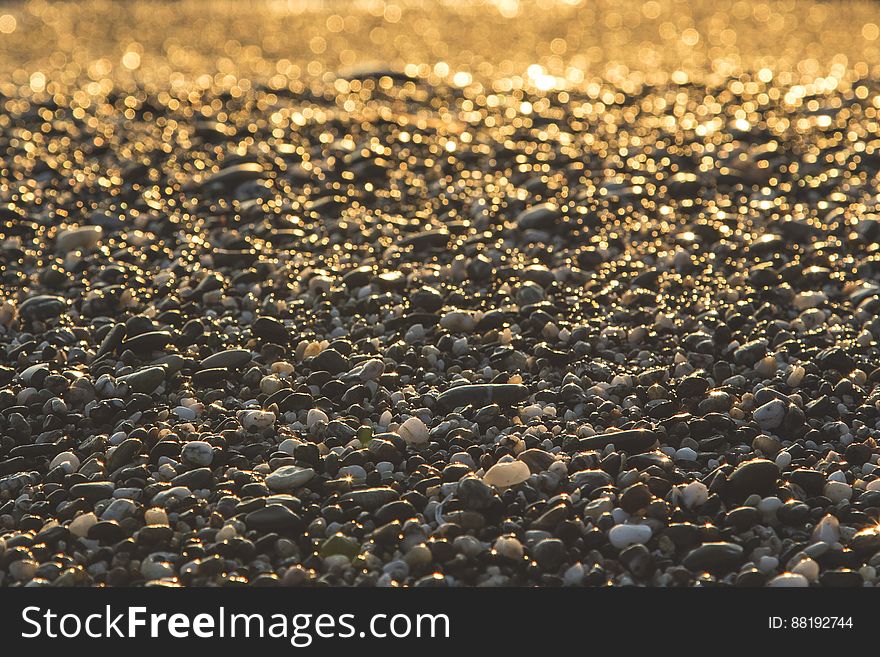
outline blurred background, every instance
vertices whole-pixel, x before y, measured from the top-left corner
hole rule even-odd
[[[508,79],[514,85],[558,86],[605,80],[630,93],[644,83],[693,82],[712,85],[732,76],[789,86],[803,84],[830,87],[878,77],[880,63],[880,13],[875,2],[802,0],[714,2],[689,0],[538,0],[350,1],[266,0],[262,2],[227,0],[53,2],[34,0],[0,4],[0,92],[12,97],[24,85],[37,90],[70,84],[75,78],[99,85],[86,87],[86,92],[103,90],[111,81],[153,83],[173,88],[183,84],[245,91],[253,80],[277,88],[318,82],[337,71],[378,64],[423,77],[448,78],[461,86],[477,81]]]

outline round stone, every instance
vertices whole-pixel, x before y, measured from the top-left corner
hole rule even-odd
[[[647,543],[651,539],[652,533],[651,527],[647,525],[629,524],[619,524],[611,528],[608,533],[608,537],[611,544],[618,549],[623,549],[631,545]]]
[[[266,477],[266,484],[272,491],[286,491],[298,488],[309,482],[315,475],[315,471],[310,468],[304,468],[293,465],[286,465],[277,469]]]
[[[523,483],[530,477],[531,473],[527,465],[520,461],[510,461],[512,462],[498,463],[492,466],[483,476],[483,480],[487,485],[499,488],[508,488]]]

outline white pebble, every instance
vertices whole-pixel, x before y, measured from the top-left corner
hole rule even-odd
[[[281,442],[278,446],[279,451],[289,455],[293,455],[296,447],[302,444],[302,441],[292,438],[287,438]]]
[[[380,377],[384,372],[385,367],[383,361],[379,359],[370,359],[365,362],[354,370],[354,374],[364,382],[371,381]]]
[[[527,464],[521,461],[513,461],[504,463],[497,463],[490,468],[483,476],[483,480],[487,485],[494,486],[498,488],[505,488],[517,485],[527,480],[531,474]]]
[[[265,429],[274,425],[276,418],[275,414],[269,411],[253,410],[242,410],[237,415],[238,419],[244,429],[251,431],[255,431]]]
[[[322,409],[314,408],[309,410],[307,417],[306,424],[309,429],[311,429],[319,423],[327,424],[330,421],[327,415]]]
[[[797,387],[801,382],[805,376],[806,372],[805,368],[801,366],[795,366],[792,370],[788,377],[786,382],[789,386],[793,387]]]
[[[59,233],[56,239],[56,251],[60,253],[67,253],[79,249],[87,249],[92,248],[98,244],[103,234],[103,229],[99,226],[83,226],[68,229]]]
[[[781,588],[782,587],[809,587],[809,580],[802,574],[788,572],[777,576],[771,580],[768,584],[769,587]]]
[[[582,563],[578,562],[567,569],[563,576],[563,586],[579,586],[583,581],[585,571]]]
[[[93,525],[94,526],[98,521],[97,517],[94,512],[89,512],[76,517],[70,524],[68,528],[71,534],[81,538],[86,536]]]
[[[652,533],[651,527],[647,525],[633,525],[621,524],[611,528],[608,534],[609,539],[611,543],[615,548],[622,549],[634,544],[643,544],[650,540]]]
[[[849,501],[853,495],[853,491],[851,486],[845,483],[837,481],[829,481],[826,485],[823,494],[835,504],[845,501]]]
[[[694,481],[683,487],[681,491],[682,495],[682,501],[687,508],[693,508],[702,505],[708,500],[709,494],[708,488],[702,482]]]
[[[410,417],[400,425],[397,432],[406,443],[412,445],[423,445],[429,441],[429,433],[428,429],[422,420],[416,417]]]
[[[464,311],[454,310],[444,314],[440,321],[440,326],[452,332],[470,332],[474,330],[477,322],[473,314]]]
[[[60,466],[69,474],[76,471],[80,466],[80,459],[72,452],[66,451],[58,454],[53,458],[49,465],[50,470]]]
[[[315,471],[310,468],[301,468],[295,465],[286,465],[280,467],[266,477],[265,483],[272,491],[285,491],[297,488],[305,484],[315,476]]]
[[[817,562],[808,557],[801,560],[792,568],[792,572],[804,576],[809,582],[814,582],[818,580],[820,572],[820,568]]]
[[[239,534],[234,526],[230,524],[226,524],[219,530],[215,536],[215,542],[221,542],[225,540],[229,540],[234,538]]]
[[[758,423],[761,428],[766,430],[775,428],[781,425],[786,413],[786,403],[779,399],[775,399],[766,403],[755,410],[753,416],[754,420]]]
[[[814,529],[812,535],[813,541],[819,542],[823,542],[830,545],[838,542],[840,538],[840,528],[838,519],[835,516],[828,514],[821,519]]]
[[[765,573],[769,573],[774,571],[779,565],[779,560],[775,557],[767,555],[763,555],[758,561],[757,566],[759,570]]]
[[[822,291],[805,291],[798,294],[794,299],[793,304],[797,310],[801,311],[819,306],[827,300],[827,296]]]

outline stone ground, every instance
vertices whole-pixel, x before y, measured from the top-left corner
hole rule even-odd
[[[612,2],[199,2],[33,2],[0,5],[0,584],[12,586],[240,585],[483,586],[498,585],[875,586],[880,562],[879,325],[880,18],[870,2]]]

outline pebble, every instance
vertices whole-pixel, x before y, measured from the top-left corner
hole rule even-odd
[[[523,559],[524,553],[524,549],[518,538],[507,536],[500,536],[495,542],[492,549],[501,556],[512,561],[518,561]]]
[[[764,494],[769,493],[777,481],[779,474],[779,468],[774,462],[763,459],[752,459],[741,464],[732,472],[728,480],[728,496],[732,499],[741,501],[752,494]]]
[[[392,489],[383,487],[377,487],[353,491],[344,495],[342,499],[367,509],[374,510],[398,498],[397,492]]]
[[[305,485],[315,476],[315,471],[310,468],[303,468],[293,465],[287,465],[279,468],[274,471],[266,477],[266,484],[272,491],[286,491],[295,489]]]
[[[819,306],[827,301],[827,297],[823,292],[815,291],[805,291],[798,294],[795,298],[793,304],[795,308],[801,311]]]
[[[843,482],[835,481],[829,481],[824,488],[824,494],[832,503],[837,504],[851,499],[853,495],[852,486]]]
[[[794,587],[809,587],[809,580],[805,575],[793,572],[786,572],[775,577],[768,582],[768,587],[777,588],[783,587],[787,588]]]
[[[816,561],[808,557],[806,557],[798,561],[791,569],[791,573],[803,576],[808,582],[812,583],[818,580],[820,572],[820,566]]]
[[[402,423],[397,431],[398,435],[409,445],[425,445],[429,440],[429,434],[428,429],[422,420],[416,417],[411,417]]]
[[[117,378],[117,383],[124,384],[133,392],[148,394],[153,393],[158,387],[162,385],[165,379],[165,370],[161,367],[146,367],[130,374],[122,376]]]
[[[549,229],[554,226],[561,216],[560,210],[556,204],[548,202],[534,206],[522,212],[516,217],[515,221],[519,230],[538,229]]]
[[[384,361],[377,359],[369,359],[353,370],[352,374],[357,378],[365,382],[374,380],[381,376],[384,372],[385,368]]]
[[[520,384],[479,384],[477,385],[462,385],[445,391],[436,399],[439,406],[449,409],[469,405],[485,406],[493,403],[506,406],[511,406],[524,400],[529,394],[528,388]]]
[[[151,509],[147,509],[144,514],[144,519],[147,525],[168,525],[168,516],[164,509],[157,508],[153,508]]]
[[[238,419],[242,427],[249,431],[259,431],[273,426],[276,420],[275,414],[268,411],[251,410],[241,411],[238,415]]]
[[[762,429],[767,430],[775,429],[781,425],[785,416],[786,410],[786,404],[782,400],[774,399],[761,406],[754,411],[753,417]]]
[[[57,467],[62,467],[68,474],[74,472],[80,468],[80,460],[73,452],[67,451],[58,454],[49,462],[49,469],[51,470]]]
[[[657,441],[656,433],[647,429],[634,429],[630,430],[604,433],[582,439],[581,446],[586,449],[602,449],[610,445],[614,445],[618,449],[628,454],[636,454],[648,451]]]
[[[140,570],[143,577],[147,580],[156,580],[174,576],[175,572],[173,566],[166,561],[157,559],[147,558],[142,562]]]
[[[704,571],[723,573],[734,569],[743,561],[743,548],[739,545],[728,542],[707,542],[687,553],[682,562],[687,568],[697,572]]]
[[[707,502],[709,497],[709,491],[705,484],[694,481],[683,487],[681,491],[684,505],[688,508],[692,509],[701,506]]]
[[[325,412],[320,409],[310,409],[307,416],[306,425],[310,430],[320,423],[326,424],[329,422],[329,418]]]
[[[651,527],[647,525],[623,524],[613,526],[608,533],[608,537],[611,545],[618,549],[623,549],[631,545],[647,543],[651,539],[652,533]]]
[[[675,455],[675,459],[679,461],[696,461],[698,456],[697,452],[694,449],[687,447],[676,450]]]
[[[563,542],[556,538],[545,538],[537,543],[532,550],[533,557],[541,569],[547,571],[555,571],[564,561],[566,557],[566,548]]]
[[[247,514],[244,520],[246,526],[251,529],[263,532],[288,532],[295,531],[301,524],[301,520],[299,516],[282,504],[269,504],[264,507],[251,512]]]
[[[69,530],[74,536],[83,537],[87,536],[92,527],[98,522],[97,516],[92,512],[83,513],[72,520],[68,528]]]
[[[30,580],[35,576],[38,566],[38,565],[35,561],[28,559],[20,559],[13,562],[7,568],[9,573],[15,580],[22,581],[26,581]]]
[[[200,369],[206,370],[216,368],[236,369],[244,366],[252,360],[252,355],[250,351],[245,349],[228,349],[211,355],[203,359],[200,363]]]
[[[103,229],[99,226],[81,226],[79,227],[71,228],[61,231],[56,238],[56,251],[63,254],[79,249],[87,250],[93,248],[98,245],[103,235]]]
[[[337,534],[326,539],[319,548],[318,553],[322,558],[326,559],[333,556],[342,556],[350,561],[356,557],[360,549],[359,543],[341,534]]]
[[[443,315],[439,322],[440,326],[454,333],[462,332],[469,333],[473,331],[476,326],[477,322],[471,313],[460,311],[449,311]]]
[[[489,468],[483,476],[483,480],[487,485],[499,488],[507,488],[515,486],[527,481],[531,474],[530,470],[525,463],[518,461],[512,461],[504,463],[498,463]]]
[[[205,467],[211,465],[213,458],[213,449],[211,445],[204,441],[191,441],[184,445],[181,451],[181,458],[184,463],[193,467]]]
[[[303,444],[302,441],[292,438],[287,438],[281,442],[278,446],[279,451],[289,455],[293,456],[297,447]]]
[[[135,514],[137,510],[137,506],[133,501],[126,499],[115,499],[104,511],[101,516],[101,520],[111,520],[120,521]]]
[[[177,406],[174,410],[175,415],[181,420],[186,421],[191,421],[195,420],[199,416],[196,410],[192,408],[183,406]]]

